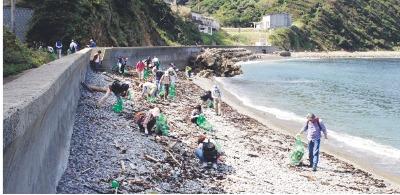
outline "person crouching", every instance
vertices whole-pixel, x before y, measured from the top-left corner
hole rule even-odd
[[[191,113],[191,122],[197,124],[197,119],[200,115],[201,113],[202,115],[202,110],[201,105],[197,105]]]
[[[217,163],[221,155],[219,151],[218,151],[214,142],[214,141],[208,138],[204,135],[200,135],[198,139],[198,146],[195,150],[195,154],[198,159],[199,157],[200,162],[202,163],[202,167],[205,168],[209,166],[209,164],[212,164],[212,168],[216,169],[218,168]]]
[[[156,119],[160,114],[161,110],[157,107],[156,107],[152,109],[151,109],[146,112],[140,112],[136,113],[134,119],[135,123],[139,126],[140,131],[143,132],[144,130],[145,135],[149,135],[149,131],[151,131],[156,123]]]

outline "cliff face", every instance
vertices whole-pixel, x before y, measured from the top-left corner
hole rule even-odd
[[[200,35],[196,27],[190,23],[172,13],[171,9],[161,0],[59,0],[25,0],[25,4],[33,7],[35,11],[30,29],[27,35],[29,43],[38,42],[42,42],[49,45],[54,45],[55,41],[59,39],[63,40],[65,46],[73,39],[79,41],[82,46],[86,45],[91,38],[95,39],[99,46],[137,46],[160,45],[183,45],[200,43]]]

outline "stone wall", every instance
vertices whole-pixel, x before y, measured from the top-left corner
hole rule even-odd
[[[65,169],[69,153],[69,148],[76,107],[80,96],[79,86],[81,81],[85,79],[86,72],[88,65],[90,53],[90,49],[85,49],[76,53],[29,71],[20,77],[4,85],[3,120],[3,185],[4,193],[55,193],[57,184]]]

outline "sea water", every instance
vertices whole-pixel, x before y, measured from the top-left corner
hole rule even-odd
[[[218,78],[225,88],[235,94],[244,104],[273,115],[278,119],[297,122],[299,127],[293,131],[298,131],[305,123],[305,117],[307,113],[314,113],[323,120],[329,131],[329,137],[335,141],[335,147],[339,150],[346,150],[348,154],[368,158],[374,166],[386,167],[388,172],[400,177],[400,59],[298,59],[294,60],[282,60],[248,63],[242,65],[243,74],[232,78]]]

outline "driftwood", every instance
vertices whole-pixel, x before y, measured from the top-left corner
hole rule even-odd
[[[176,163],[180,166],[182,166],[182,165],[174,156],[169,150],[166,150],[166,151]]]
[[[156,163],[161,161],[157,159],[148,155],[144,155],[145,159],[151,161],[156,162]]]
[[[120,161],[121,165],[122,172],[125,172],[126,170],[125,164],[123,160]]]

